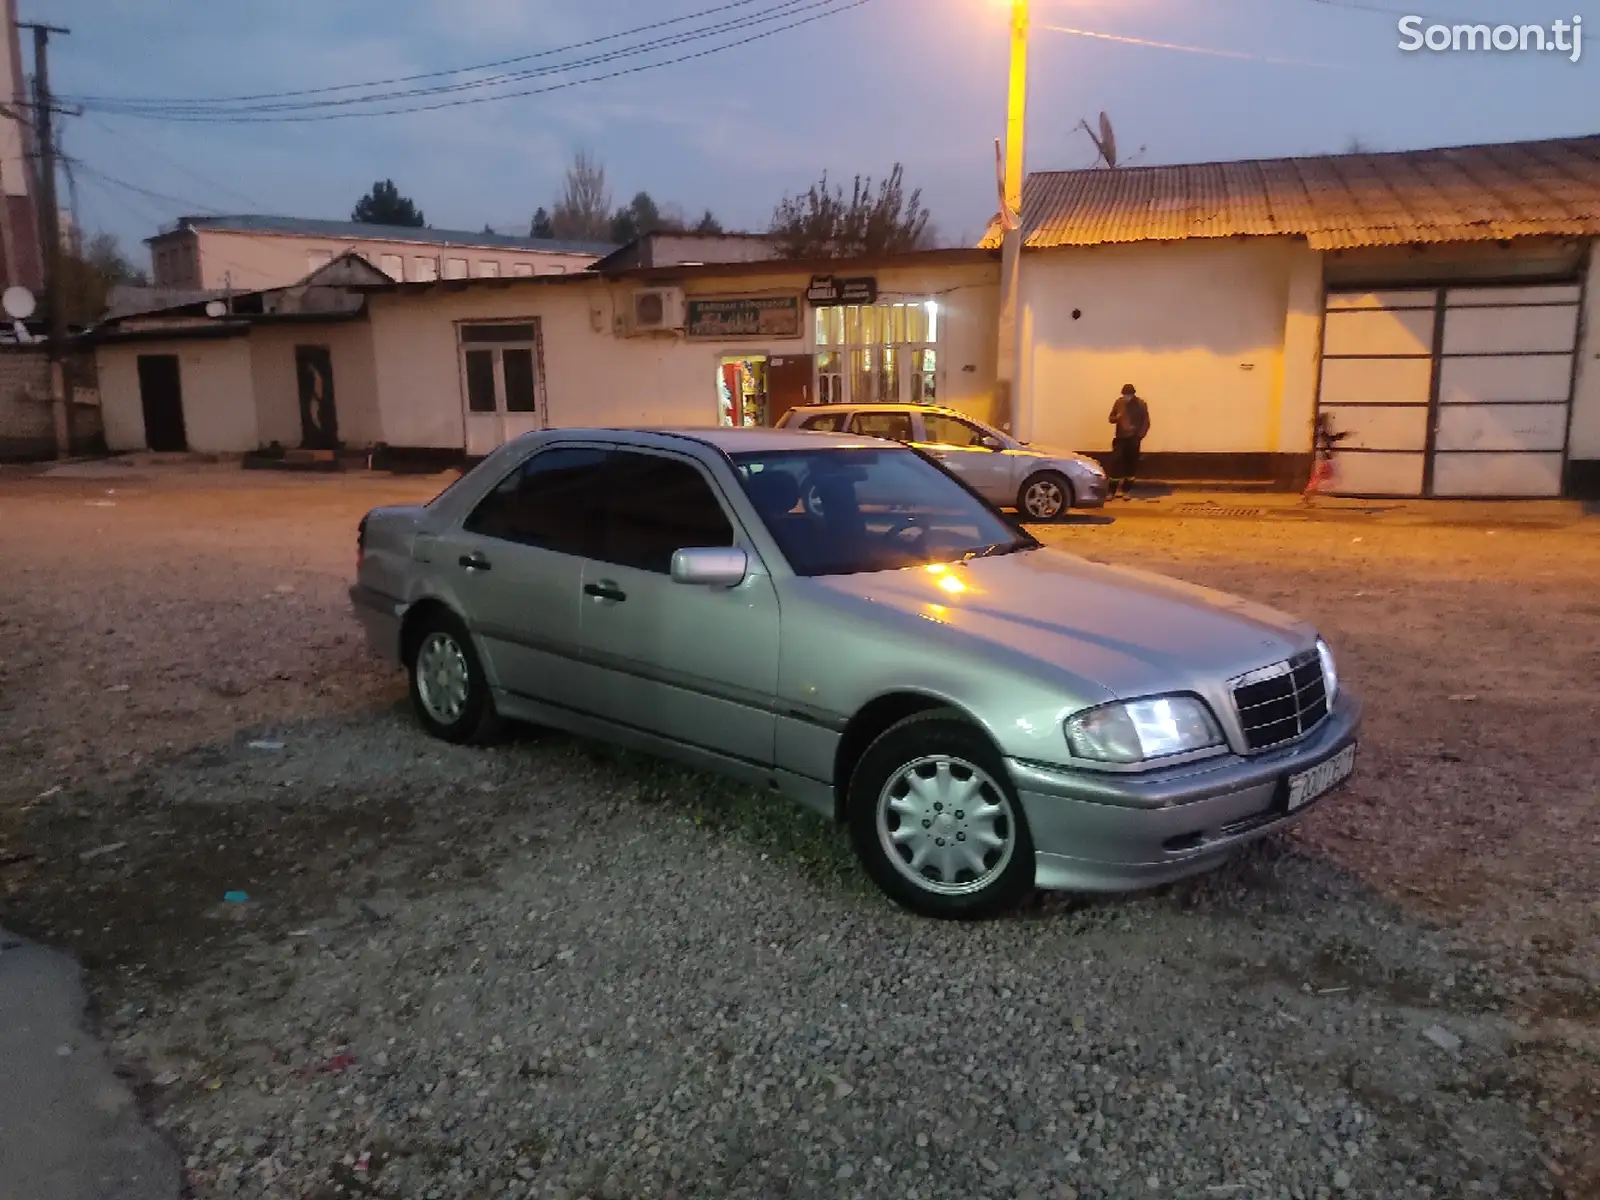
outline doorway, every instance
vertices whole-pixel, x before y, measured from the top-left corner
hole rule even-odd
[[[768,423],[775,427],[791,409],[810,405],[815,359],[810,355],[773,356],[769,361],[768,374]]]
[[[331,352],[328,346],[295,346],[302,439],[302,446],[308,449],[336,450],[339,446]]]
[[[147,449],[160,452],[183,452],[188,450],[182,400],[179,360],[176,355],[138,355],[137,367]]]
[[[464,413],[464,442],[467,455],[481,458],[508,441],[544,427],[544,376],[541,327],[537,318],[508,321],[461,324],[458,329]]]
[[[768,357],[761,355],[724,356],[718,361],[717,382],[720,424],[727,426],[762,426],[770,424],[768,406]]]

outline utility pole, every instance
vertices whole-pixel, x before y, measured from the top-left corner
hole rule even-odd
[[[1012,0],[1011,47],[1005,149],[1001,169],[1003,247],[996,386],[997,417],[1014,437],[1024,438],[1019,372],[1022,345],[1018,330],[1020,265],[1024,234],[1021,222],[1027,85],[1027,65],[1029,22],[1029,0]]]
[[[40,215],[46,255],[46,291],[48,303],[48,355],[57,458],[67,458],[71,453],[73,426],[70,399],[66,393],[62,358],[65,347],[65,314],[63,304],[62,247],[56,184],[56,151],[53,128],[54,104],[49,85],[48,62],[48,43],[51,32],[67,36],[69,29],[38,23],[18,22],[18,27],[33,29],[35,57],[34,111],[40,146]]]

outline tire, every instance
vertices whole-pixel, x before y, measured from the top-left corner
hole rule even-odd
[[[1059,473],[1052,471],[1042,471],[1030,476],[1022,485],[1017,496],[1017,509],[1025,521],[1047,522],[1062,519],[1070,509],[1073,499],[1072,483]]]
[[[425,616],[412,639],[407,659],[410,698],[417,718],[429,735],[458,745],[491,741],[501,728],[484,671],[465,625],[454,614],[441,611]]]
[[[886,894],[904,907],[927,917],[979,920],[1013,908],[1033,890],[1034,854],[1026,819],[1001,757],[980,730],[948,709],[913,715],[889,728],[868,747],[852,775],[847,788],[847,815],[856,851],[869,875]],[[912,775],[931,785],[920,795],[909,787]],[[914,862],[919,853],[925,858],[919,870]],[[929,832],[915,833],[913,820]],[[897,813],[896,800],[909,807]]]

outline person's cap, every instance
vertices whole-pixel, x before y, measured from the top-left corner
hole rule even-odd
[[[1122,394],[1127,395],[1131,395],[1136,394],[1136,389],[1134,385],[1130,383],[1131,384],[1125,384],[1122,389]]]

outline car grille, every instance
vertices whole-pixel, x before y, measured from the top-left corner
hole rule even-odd
[[[1261,751],[1295,739],[1310,731],[1328,715],[1329,707],[1319,656],[1315,651],[1309,651],[1284,662],[1252,672],[1234,683],[1233,696],[1248,748],[1252,751]]]

